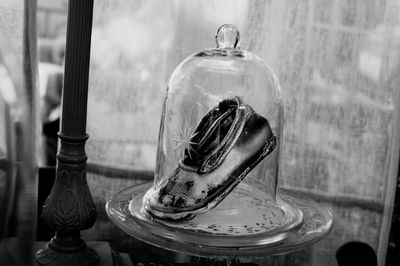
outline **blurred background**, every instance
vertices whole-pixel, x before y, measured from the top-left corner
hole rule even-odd
[[[130,252],[134,261],[144,261],[151,257],[159,263],[186,262],[185,256],[152,248],[125,235],[110,222],[104,212],[104,204],[114,194],[127,186],[152,181],[162,103],[168,79],[175,67],[190,54],[202,49],[215,46],[214,35],[219,26],[226,23],[236,24],[242,33],[241,47],[258,55],[275,71],[281,84],[284,102],[284,130],[282,170],[278,186],[317,200],[331,211],[335,220],[333,231],[326,239],[303,251],[281,256],[254,260],[261,265],[338,265],[335,256],[338,249],[347,242],[356,241],[366,243],[373,248],[381,264],[386,260],[387,265],[399,265],[400,244],[399,233],[400,224],[399,199],[395,200],[398,181],[400,74],[400,0],[342,0],[194,1],[179,1],[143,0],[127,1],[95,0],[92,39],[87,130],[90,137],[86,146],[88,157],[88,183],[99,213],[98,220],[93,228],[83,233],[87,239],[108,240],[119,251]],[[42,145],[40,160],[42,166],[54,166],[57,141],[55,137],[59,122],[67,12],[67,0],[38,0],[37,23],[39,70],[40,118],[43,124]]]

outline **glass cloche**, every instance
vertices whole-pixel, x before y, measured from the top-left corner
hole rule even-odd
[[[225,228],[202,228],[206,231],[238,235],[250,232],[267,232],[289,225],[284,222],[286,216],[295,216],[298,225],[301,221],[301,215],[288,211],[276,197],[277,180],[279,175],[279,152],[282,133],[282,103],[279,83],[273,71],[257,56],[239,48],[240,34],[235,25],[222,25],[216,33],[217,47],[200,51],[190,56],[177,67],[170,78],[163,107],[160,129],[154,185],[144,194],[143,209],[151,216],[162,221],[180,221],[206,218],[215,224],[236,223]]]
[[[107,214],[125,232],[144,241],[165,248],[197,255],[214,256],[231,256],[275,254],[295,250],[320,239],[330,231],[332,224],[331,214],[315,203],[284,194],[277,195],[277,183],[279,175],[280,147],[282,142],[283,110],[280,87],[276,75],[259,57],[240,48],[240,33],[234,25],[226,24],[219,28],[216,35],[216,48],[205,49],[188,57],[174,71],[169,81],[163,106],[158,144],[154,182],[128,188],[116,194],[106,205]]]

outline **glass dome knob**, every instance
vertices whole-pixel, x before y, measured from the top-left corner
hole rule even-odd
[[[229,24],[223,24],[217,31],[216,36],[216,40],[217,48],[239,48],[240,37],[240,33],[238,29],[235,25]]]

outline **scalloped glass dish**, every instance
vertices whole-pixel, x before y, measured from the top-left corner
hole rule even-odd
[[[151,187],[152,183],[148,183],[131,187],[117,193],[106,205],[106,211],[109,217],[117,226],[128,234],[150,244],[170,250],[187,253],[198,256],[223,257],[262,256],[289,252],[303,248],[321,239],[329,233],[332,227],[333,223],[331,214],[317,203],[307,199],[298,198],[286,192],[281,193],[278,200],[281,204],[282,209],[266,209],[260,200],[262,192],[253,186],[242,183],[217,207],[205,214],[199,215],[193,219],[182,222],[175,222],[153,219],[141,209],[142,199],[145,192]]]

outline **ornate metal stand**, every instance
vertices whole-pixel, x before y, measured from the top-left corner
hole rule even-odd
[[[59,136],[61,145],[57,157],[57,168],[55,184],[43,207],[42,217],[48,225],[56,231],[55,236],[48,244],[37,252],[36,257],[38,263],[44,265],[94,265],[100,256],[80,238],[80,231],[90,228],[96,220],[96,209],[88,188],[86,178],[86,163],[85,142],[88,137],[86,133],[86,122],[89,64],[93,6],[93,0],[69,0],[64,83],[62,105],[61,129]]]

